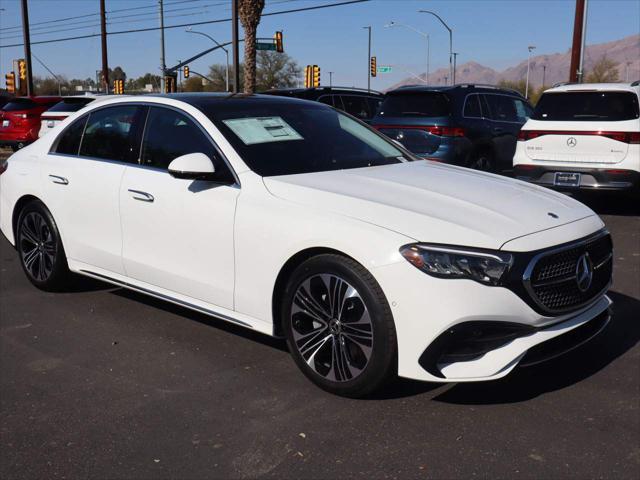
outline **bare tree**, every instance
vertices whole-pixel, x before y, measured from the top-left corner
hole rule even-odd
[[[619,81],[618,72],[618,63],[607,58],[604,54],[594,65],[590,72],[588,74],[586,78],[586,83],[602,83],[615,82]]]
[[[245,32],[244,41],[245,50],[244,59],[244,92],[248,94],[254,93],[256,84],[256,48],[257,28],[261,18],[261,14],[265,4],[265,0],[239,0],[239,17]]]

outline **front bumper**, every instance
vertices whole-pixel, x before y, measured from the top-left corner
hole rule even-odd
[[[634,170],[610,168],[600,169],[573,167],[547,166],[534,166],[530,164],[514,165],[514,178],[543,186],[565,191],[578,190],[593,190],[626,191],[640,188],[640,172]],[[580,185],[575,187],[557,186],[554,181],[556,172],[580,173]]]
[[[493,380],[505,376],[522,361],[529,351],[533,357],[535,348],[578,329],[588,331],[600,323],[602,328],[595,328],[597,334],[608,321],[608,310],[612,301],[603,293],[595,294],[587,304],[576,305],[573,310],[550,313],[525,300],[522,293],[511,287],[491,287],[469,280],[446,280],[432,277],[404,261],[374,269],[373,273],[386,295],[393,313],[398,341],[398,374],[403,377],[419,380],[438,382],[463,382]],[[584,339],[579,335],[566,336],[567,342],[553,350],[569,350]],[[513,270],[514,275],[519,275],[522,282],[522,272]],[[603,315],[607,317],[603,323]]]

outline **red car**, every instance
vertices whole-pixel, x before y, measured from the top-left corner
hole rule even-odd
[[[56,96],[36,96],[32,97],[17,97],[12,99],[1,108],[0,113],[0,145],[6,145],[11,147],[15,151],[37,140],[41,122],[40,117],[42,113],[61,100],[61,98]]]

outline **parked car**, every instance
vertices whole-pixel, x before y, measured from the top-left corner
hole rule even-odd
[[[532,118],[525,124],[519,136],[518,148],[513,160],[515,176],[520,179],[554,188],[568,190],[599,190],[638,191],[640,186],[640,81],[629,84],[614,83],[602,84],[564,84],[545,91],[539,100]]]
[[[71,271],[153,296],[268,335],[285,336],[296,364],[315,384],[338,395],[365,395],[394,375],[425,381],[450,382],[493,380],[507,375],[516,365],[537,362],[574,347],[596,335],[607,325],[612,264],[612,241],[600,218],[584,205],[560,193],[503,177],[414,158],[408,151],[360,121],[320,103],[274,96],[184,95],[134,96],[90,104],[37,142],[10,157],[0,178],[0,229],[13,245],[28,279],[39,289],[61,289]]]
[[[315,101],[329,105],[344,111],[368,123],[370,122],[380,106],[384,97],[382,93],[371,90],[343,87],[320,87],[312,88],[276,89],[263,92],[264,94],[271,95],[286,96]]]
[[[88,104],[98,99],[103,99],[110,98],[106,95],[87,94],[79,96],[69,96],[63,98],[49,109],[42,113],[41,118],[41,126],[39,132],[39,137],[41,137],[47,133],[63,120],[73,113],[74,113],[81,109]]]
[[[413,86],[404,87],[388,92],[377,114],[372,121],[372,125],[387,136],[398,141],[418,156],[451,164],[495,172],[511,170],[518,132],[532,112],[532,108],[520,94],[513,90],[487,86],[463,84],[445,87]]]
[[[50,108],[61,100],[61,97],[47,96],[37,96],[33,97],[14,97],[0,109],[0,145],[10,146],[15,151],[37,140],[40,127],[40,117],[42,113]]]

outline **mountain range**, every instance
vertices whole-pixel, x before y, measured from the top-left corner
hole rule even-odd
[[[605,56],[618,64],[618,77],[622,81],[630,81],[640,80],[640,33],[610,42],[590,45],[586,46],[584,58],[585,68],[587,74],[595,63]],[[527,66],[527,59],[500,72],[477,62],[471,61],[456,66],[456,83],[472,83],[495,84],[502,80],[517,82],[526,78]],[[537,87],[542,85],[544,75],[544,84],[549,86],[559,82],[568,81],[571,53],[570,49],[563,53],[545,54],[530,57],[530,86]],[[444,85],[449,74],[448,68],[442,68],[430,73],[428,82],[432,85]],[[415,77],[409,77],[392,86],[389,90],[400,86],[420,83]],[[425,75],[421,73],[420,77],[424,79]]]

